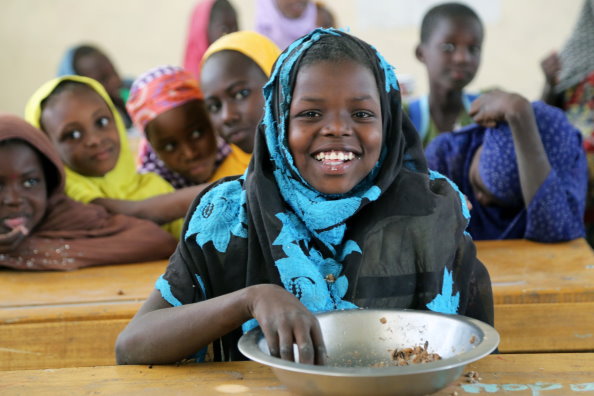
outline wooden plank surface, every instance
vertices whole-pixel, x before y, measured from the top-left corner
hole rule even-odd
[[[594,303],[553,303],[531,304],[507,304],[495,306],[495,326],[501,337],[499,352],[504,353],[553,352],[594,351]]]
[[[254,362],[232,362],[228,363],[210,363],[181,366],[117,366],[47,370],[5,371],[0,376],[0,393],[5,396],[26,395],[63,395],[67,394],[88,395],[222,395],[234,394],[249,395],[290,395],[289,391],[278,381],[269,368]],[[469,384],[463,376],[435,395],[441,396],[462,395],[489,394],[523,396],[533,395],[552,396],[585,395],[594,393],[594,353],[582,354],[539,354],[491,355],[465,367],[465,371],[477,371],[481,379],[478,383]]]
[[[152,289],[157,278],[164,270],[167,261],[90,268],[69,272],[30,272],[0,271],[0,370],[50,368],[113,364],[115,359],[113,349],[115,339]],[[594,287],[592,253],[584,239],[560,244],[540,244],[522,240],[477,242],[479,257],[488,265],[494,285],[496,326],[502,338],[500,352],[531,352],[594,351],[594,301],[590,300]]]
[[[495,304],[520,304],[543,303],[572,302],[594,302],[594,255],[592,250],[583,238],[568,242],[551,244],[538,243],[525,240],[481,241],[476,242],[478,257],[486,265],[491,277]]]
[[[157,279],[165,270],[168,261],[151,262],[121,265],[92,267],[68,272],[48,271],[41,272],[0,270],[0,307],[18,307],[38,305],[70,304],[123,301],[138,301],[146,299],[152,290]]]

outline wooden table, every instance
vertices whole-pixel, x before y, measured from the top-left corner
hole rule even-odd
[[[594,254],[584,238],[568,242],[552,244],[537,243],[524,240],[484,241],[476,242],[479,259],[487,266],[492,280],[495,306],[495,326],[501,335],[500,352],[594,351]]]
[[[168,261],[153,262],[88,268],[69,272],[21,272],[4,270],[0,271],[0,370],[36,368],[49,368],[115,364],[114,343],[116,338],[139,308],[153,288],[156,280],[164,271]]]
[[[154,282],[166,267],[166,261],[88,268],[70,272],[23,272],[0,270],[0,370],[8,370],[111,365],[115,363],[113,347],[116,338],[154,287]],[[594,256],[584,239],[561,244],[541,244],[520,240],[477,242],[478,254],[490,271],[494,290],[496,326],[502,337],[500,352],[594,351]]]
[[[248,395],[287,395],[291,394],[276,378],[269,368],[254,362],[232,362],[228,363],[210,363],[182,366],[118,366],[11,371],[2,372],[0,376],[0,393],[5,396],[26,395],[63,395],[67,394],[86,395],[227,395],[231,394]],[[481,379],[478,383],[469,384],[464,376],[455,381],[450,386],[435,394],[443,396],[460,395],[478,395],[549,396],[594,395],[594,354],[574,354],[534,354],[490,355],[477,362],[466,366],[465,371],[477,371]]]

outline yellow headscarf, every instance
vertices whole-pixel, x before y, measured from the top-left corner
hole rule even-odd
[[[126,129],[120,116],[109,96],[101,84],[95,80],[84,76],[72,75],[53,79],[42,85],[32,96],[27,103],[25,111],[25,119],[34,126],[41,129],[41,104],[55,89],[62,81],[72,81],[82,83],[88,86],[100,95],[107,104],[113,115],[119,136],[120,144],[120,155],[114,168],[102,177],[91,177],[82,175],[65,166],[66,174],[66,181],[65,192],[72,198],[80,202],[88,203],[98,198],[107,198],[125,200],[141,200],[167,193],[173,192],[174,188],[156,173],[137,174],[134,159],[129,147]],[[183,224],[183,218],[167,224],[163,227],[179,240]]]
[[[272,68],[281,51],[270,39],[254,31],[239,31],[222,36],[209,46],[202,59],[202,65],[211,56],[216,53],[225,50],[231,50],[239,52],[250,58],[260,67],[267,77],[271,75]]]

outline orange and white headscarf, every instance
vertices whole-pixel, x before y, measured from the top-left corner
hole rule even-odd
[[[147,124],[159,115],[170,109],[177,107],[192,100],[201,100],[203,96],[199,88],[198,83],[192,75],[180,67],[172,66],[158,66],[146,72],[134,81],[126,107],[135,125],[140,131],[144,132]]]

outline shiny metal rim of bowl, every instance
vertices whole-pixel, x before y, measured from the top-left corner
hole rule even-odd
[[[460,315],[445,314],[429,311],[422,311],[427,314],[446,317],[462,322],[475,328],[481,335],[481,342],[474,348],[469,351],[438,361],[408,366],[370,367],[341,367],[304,364],[281,359],[267,354],[259,348],[259,342],[264,336],[259,327],[244,334],[238,342],[238,348],[245,356],[254,361],[276,368],[295,372],[340,377],[346,376],[351,377],[372,377],[399,376],[435,372],[462,366],[478,360],[486,356],[496,349],[500,340],[498,332],[491,326],[478,320]],[[376,311],[378,315],[393,313],[419,312],[420,311],[403,309],[381,310],[368,309],[365,311]],[[320,317],[333,314],[331,312],[315,314]]]

